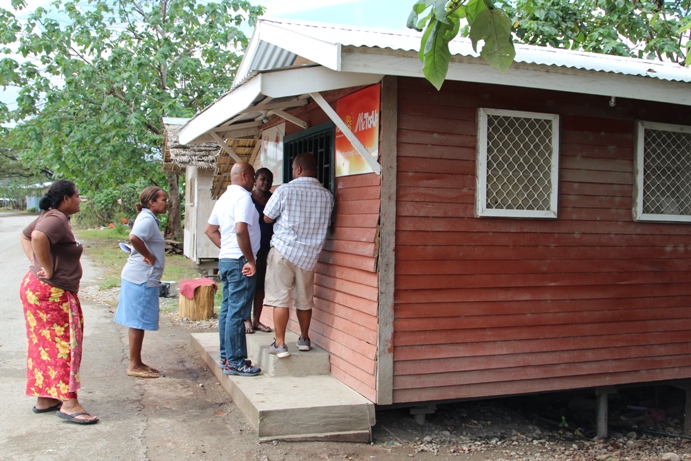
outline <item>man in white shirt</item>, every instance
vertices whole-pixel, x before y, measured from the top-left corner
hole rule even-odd
[[[273,306],[273,314],[276,339],[269,349],[270,353],[282,358],[290,356],[285,340],[285,334],[289,318],[290,291],[293,291],[294,303],[301,332],[297,346],[300,351],[309,351],[311,347],[309,328],[312,316],[314,285],[314,270],[320,253],[323,248],[334,204],[334,197],[316,178],[317,174],[316,161],[312,154],[302,153],[295,158],[292,165],[293,180],[279,187],[268,201],[264,210],[264,220],[269,223],[275,222],[270,251],[267,260],[267,273],[265,281],[265,296],[264,305]]]
[[[260,368],[251,366],[251,362],[247,360],[247,350],[244,320],[250,316],[256,282],[256,267],[255,258],[260,246],[259,215],[251,199],[251,191],[254,185],[254,168],[247,163],[238,162],[231,168],[231,184],[214,206],[206,228],[206,234],[219,249],[219,272],[223,286],[223,299],[219,316],[220,364],[224,374],[243,376],[256,376],[261,372]]]

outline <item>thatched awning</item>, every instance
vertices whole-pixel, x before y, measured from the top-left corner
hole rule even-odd
[[[217,169],[213,178],[212,193],[212,199],[217,199],[226,189],[230,182],[230,171],[235,161],[223,148],[218,154],[216,161]],[[234,140],[228,140],[227,144],[242,161],[253,164],[259,152],[261,144],[261,140],[251,139],[236,139]]]
[[[194,166],[204,169],[215,169],[211,193],[214,200],[222,194],[230,183],[230,172],[235,160],[224,148],[219,147],[218,143],[212,142],[190,145],[184,145],[179,143],[178,133],[188,120],[180,118],[164,118],[163,121],[165,129],[163,147],[164,162],[162,167],[166,171],[184,171],[186,166]],[[242,161],[253,164],[258,155],[262,140],[252,139],[224,139],[227,148],[231,149]]]
[[[204,169],[216,169],[216,157],[220,149],[218,144],[213,142],[191,145],[186,145],[180,144],[178,134],[180,129],[184,126],[188,119],[178,118],[163,118],[164,130],[163,153],[164,161],[163,168],[167,171],[175,171],[176,167],[184,169],[187,166],[194,166]]]

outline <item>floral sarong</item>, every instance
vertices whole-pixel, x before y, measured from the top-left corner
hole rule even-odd
[[[75,293],[58,288],[41,281],[30,270],[20,284],[20,294],[25,316],[28,343],[27,364],[27,380],[26,393],[30,396],[67,400],[77,397],[77,392],[80,387],[79,371],[82,353],[83,327],[83,316],[79,299]]]

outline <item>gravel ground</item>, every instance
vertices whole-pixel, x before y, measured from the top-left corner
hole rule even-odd
[[[526,461],[668,461],[691,460],[691,438],[683,433],[685,392],[669,386],[649,386],[623,389],[610,396],[609,413],[609,438],[597,441],[595,422],[596,403],[594,391],[567,392],[442,404],[438,404],[434,412],[426,416],[424,424],[420,425],[414,419],[409,408],[387,409],[377,409],[377,425],[373,428],[374,444],[386,447],[390,453],[407,453],[409,459],[451,459],[509,461],[521,460]],[[175,328],[192,332],[217,329],[216,319],[194,322],[177,316],[177,299],[161,298],[161,321]],[[115,310],[119,292],[118,288],[102,291],[94,286],[83,288],[80,295]],[[364,459],[355,454],[350,459]]]

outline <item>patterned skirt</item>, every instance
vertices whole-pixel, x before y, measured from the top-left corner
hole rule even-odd
[[[83,316],[79,299],[75,293],[58,288],[41,281],[29,270],[20,286],[20,296],[22,301],[26,323],[28,345],[27,362],[27,379],[26,394],[30,396],[67,400],[77,397],[77,392],[80,387],[79,371],[82,353],[83,327]]]

